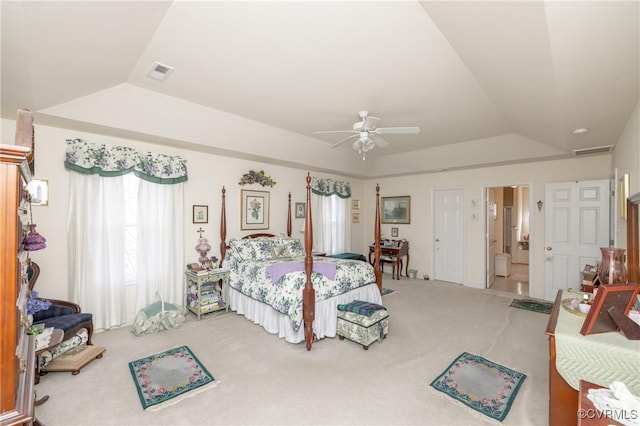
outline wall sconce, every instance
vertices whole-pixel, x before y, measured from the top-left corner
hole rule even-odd
[[[537,203],[538,211],[541,212],[543,205],[543,201],[541,200],[540,199]]]

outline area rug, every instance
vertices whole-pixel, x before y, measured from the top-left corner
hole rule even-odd
[[[383,288],[381,294],[381,296],[383,296],[391,293],[395,291],[392,289]]]
[[[129,363],[129,368],[142,405],[144,410],[155,411],[177,403],[183,399],[212,388],[216,385],[215,379],[200,362],[187,346],[182,346],[149,356]]]
[[[464,352],[438,377],[431,383],[432,387],[471,408],[483,414],[496,420],[501,421],[506,417],[521,385],[525,379],[526,375],[495,363],[479,356]]]
[[[530,299],[514,299],[509,306],[546,314],[550,314],[553,308],[553,303],[546,302],[542,302]]]

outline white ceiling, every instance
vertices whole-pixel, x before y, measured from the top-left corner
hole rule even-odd
[[[571,155],[573,149],[615,144],[639,99],[640,3],[636,1],[466,1],[353,1],[168,1],[2,1],[2,117],[14,119],[17,108],[28,108],[36,112],[36,122],[161,143],[258,160],[351,175],[380,176],[556,158]],[[320,130],[350,129],[362,109],[381,119],[379,126],[420,126],[419,135],[385,135],[391,146],[369,152],[364,163],[350,147],[329,148],[348,134],[314,134]],[[176,68],[164,83],[145,76],[155,60]],[[589,134],[577,136],[570,132],[577,127],[590,127]]]

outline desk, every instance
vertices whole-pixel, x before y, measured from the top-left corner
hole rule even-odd
[[[398,247],[397,243],[390,244],[386,245],[380,245],[381,252],[381,256],[391,256],[398,257],[399,266],[399,270],[398,275],[402,276],[403,257],[406,256],[407,260],[405,270],[405,276],[409,277],[408,276],[409,263],[410,259],[409,250],[409,242],[405,240],[404,244]],[[369,246],[369,255],[368,257],[369,263],[373,264],[372,259],[373,253],[374,255],[375,245],[373,244]],[[380,266],[382,271],[382,260]]]

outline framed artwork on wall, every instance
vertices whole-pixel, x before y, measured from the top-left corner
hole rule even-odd
[[[306,212],[306,203],[302,202],[298,202],[296,203],[295,204],[295,218],[305,218]]]
[[[352,213],[352,223],[360,223],[360,213]]]
[[[396,238],[398,237],[399,233],[399,231],[397,227],[392,227],[391,230],[391,237]]]
[[[208,223],[208,206],[204,205],[193,205],[193,222],[194,224],[199,223]]]
[[[269,229],[269,221],[270,193],[267,191],[263,191],[241,190],[241,230],[258,230]],[[296,207],[296,214],[297,212],[297,205]]]
[[[384,223],[410,224],[410,196],[396,196],[394,197],[382,197],[382,218],[381,222]]]
[[[31,197],[31,204],[34,206],[47,206],[49,198],[48,189],[48,180],[40,180],[32,179],[28,184],[27,188]]]
[[[352,209],[355,210],[359,210],[360,208],[360,200],[352,200]]]

